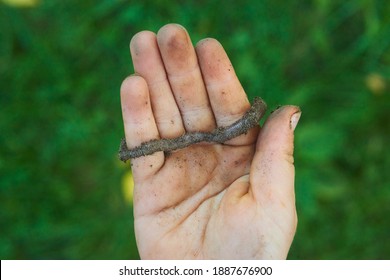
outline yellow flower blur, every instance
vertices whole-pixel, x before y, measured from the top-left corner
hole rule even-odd
[[[10,6],[17,7],[33,7],[38,5],[40,1],[38,0],[2,0],[0,1]]]

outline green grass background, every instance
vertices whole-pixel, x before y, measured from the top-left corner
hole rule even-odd
[[[186,27],[195,43],[203,37],[214,37],[223,44],[250,98],[258,94],[265,99],[271,109],[280,104],[297,104],[303,112],[295,137],[296,190],[299,221],[297,233],[289,255],[289,259],[390,259],[390,251],[390,89],[390,0],[351,0],[193,1],[126,1],[122,0],[80,1],[41,1],[31,7],[12,7],[0,2],[0,255],[4,259],[138,259],[133,230],[132,205],[125,200],[122,188],[122,179],[129,167],[122,164],[116,158],[119,141],[123,134],[119,95],[120,82],[133,71],[127,45],[136,32],[147,29],[156,32],[165,23],[176,22]]]

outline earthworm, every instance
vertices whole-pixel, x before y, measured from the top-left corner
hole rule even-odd
[[[118,156],[121,161],[125,162],[130,159],[153,154],[154,152],[162,151],[167,153],[190,146],[190,145],[201,142],[217,143],[221,144],[229,140],[247,132],[250,129],[258,125],[259,121],[265,113],[267,107],[265,102],[259,97],[255,97],[251,108],[238,120],[229,126],[219,127],[210,132],[188,132],[179,137],[171,139],[164,138],[160,139],[155,139],[142,143],[142,144],[131,149],[128,149],[124,137],[121,142]]]

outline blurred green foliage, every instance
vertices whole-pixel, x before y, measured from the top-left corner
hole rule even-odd
[[[156,32],[164,23],[175,22],[185,25],[195,42],[204,37],[215,37],[224,45],[248,94],[262,96],[272,109],[279,104],[298,104],[304,112],[296,131],[296,188],[299,225],[289,259],[390,259],[390,152],[386,143],[390,142],[390,2],[386,0],[343,0],[203,1],[143,1],[105,0],[97,1],[38,1],[37,7],[15,8],[0,3],[0,253],[1,259],[113,259],[138,258],[133,231],[132,206],[125,200],[120,181],[128,168],[116,160],[117,145],[123,134],[119,96],[121,80],[133,71],[127,44],[136,32],[146,29]]]

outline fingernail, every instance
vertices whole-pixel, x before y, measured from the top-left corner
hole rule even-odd
[[[290,126],[293,131],[294,131],[299,121],[301,115],[301,111],[299,111],[295,113],[291,116],[290,122]]]

